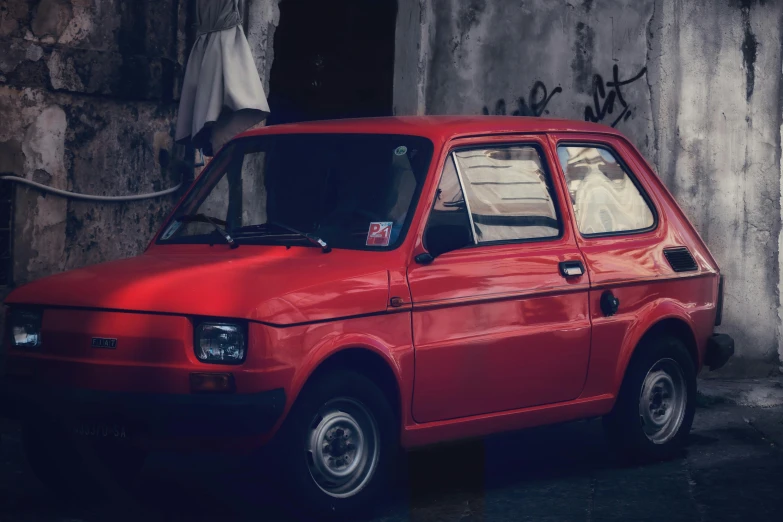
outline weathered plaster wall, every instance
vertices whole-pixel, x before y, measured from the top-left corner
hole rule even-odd
[[[163,168],[159,160],[182,154],[172,140],[181,75],[186,53],[187,1],[181,0],[0,0],[0,171],[72,191],[109,196],[144,193],[161,190],[178,184],[180,175]],[[16,189],[15,231],[13,276],[15,285],[69,268],[136,254],[144,248],[177,196],[132,203],[97,203],[66,199],[19,185]]]
[[[432,47],[431,37],[434,33],[432,24],[434,19],[433,4],[428,0],[397,0],[398,8],[396,27],[396,35],[393,108],[394,114],[405,115],[426,115],[426,89],[429,66],[429,54]]]
[[[263,81],[265,93],[269,94],[269,82],[274,52],[273,46],[275,30],[279,24],[280,17],[279,0],[246,0],[247,4],[246,29],[246,34],[259,74]]]
[[[396,57],[410,64],[419,59],[427,65],[411,79],[398,70],[397,79],[407,92],[394,94],[399,113],[544,115],[592,120],[616,126],[629,136],[655,167],[709,245],[728,279],[723,329],[736,337],[738,358],[776,362],[781,353],[778,242],[781,228],[780,194],[781,79],[781,2],[766,0],[554,0],[494,1],[489,0],[400,0],[411,4],[422,21],[398,19],[398,42],[403,30],[413,42],[407,52]],[[423,111],[415,91],[423,85]]]
[[[651,28],[654,33],[651,68],[657,148],[654,160],[662,177],[674,193],[709,245],[728,278],[724,328],[735,336],[739,355],[771,361],[782,355],[779,316],[779,255],[781,175],[780,151],[781,135],[781,2],[748,0],[685,2],[658,1]]]

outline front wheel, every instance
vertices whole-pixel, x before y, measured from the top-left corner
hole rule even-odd
[[[294,509],[322,517],[342,519],[366,512],[387,494],[398,444],[398,423],[385,395],[370,379],[358,373],[342,370],[321,376],[305,387],[277,437],[282,447],[280,466],[291,498],[296,500]]]
[[[642,341],[630,363],[614,409],[604,420],[610,441],[628,456],[636,460],[659,460],[673,457],[684,447],[694,419],[696,396],[696,372],[694,364],[684,344],[676,337],[662,336]]]

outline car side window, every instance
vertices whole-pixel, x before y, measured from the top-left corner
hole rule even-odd
[[[585,236],[612,233],[628,233],[650,229],[655,223],[654,215],[648,203],[615,154],[607,148],[584,146],[558,146],[558,153],[567,184],[579,231]]]
[[[537,147],[530,145],[518,145],[493,148],[464,150],[453,153],[467,196],[468,208],[472,218],[477,243],[505,241],[536,240],[559,237],[561,232],[551,180],[544,166],[544,161]]]
[[[453,250],[466,246],[474,244],[466,202],[452,155],[448,156],[445,163],[425,232],[425,246],[430,252],[437,253]]]

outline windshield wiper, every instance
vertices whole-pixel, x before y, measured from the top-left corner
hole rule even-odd
[[[268,221],[266,225],[270,224],[305,238],[312,243],[320,247],[325,254],[331,252],[331,249],[326,242],[317,236],[303,232],[302,232],[284,224],[272,221]]]
[[[210,224],[225,240],[231,249],[235,249],[239,246],[235,241],[218,223],[223,221],[213,218],[212,218],[204,214],[192,214],[179,217],[177,220],[184,223],[193,222],[204,222]]]
[[[269,237],[279,236],[280,234],[269,233],[265,230],[272,226],[301,237],[316,246],[320,247],[324,253],[329,253],[332,249],[325,241],[316,235],[303,232],[284,224],[273,221],[268,221],[265,223],[246,226],[239,228],[234,231],[238,238],[245,239]]]

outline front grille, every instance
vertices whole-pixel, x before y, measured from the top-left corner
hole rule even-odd
[[[683,247],[676,248],[664,249],[664,254],[672,269],[676,272],[681,272],[696,271],[698,267],[693,257],[687,248]]]

